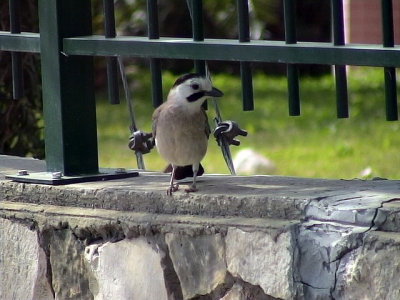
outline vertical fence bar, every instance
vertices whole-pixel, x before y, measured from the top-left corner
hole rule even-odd
[[[108,97],[110,104],[120,104],[119,94],[118,73],[118,64],[117,57],[106,57],[107,77]],[[103,0],[104,17],[104,21],[105,37],[108,38],[116,38],[115,23],[114,1],[112,0]]]
[[[202,0],[189,0],[189,6],[191,10],[192,27],[193,35],[193,40],[196,41],[204,41],[203,12],[203,7]],[[195,67],[195,71],[200,74],[205,75],[206,73],[206,67],[205,61],[201,60],[196,60],[194,61]]]
[[[150,67],[152,87],[151,89],[152,97],[152,101],[153,107],[157,107],[162,104],[162,84],[161,63],[160,59],[150,58]],[[157,0],[148,0],[147,3],[148,31],[148,35],[149,39],[159,39],[158,7]]]
[[[12,66],[12,71],[13,93],[13,98],[18,99],[24,96],[24,82],[23,75],[22,60],[21,53],[15,52],[11,52]],[[21,33],[20,24],[20,0],[9,0],[10,29],[11,34],[17,34]]]
[[[63,38],[91,35],[91,0],[39,0],[39,17],[41,60],[44,127],[45,135],[46,164],[48,171],[59,171],[67,175],[91,174],[98,173],[98,156],[96,118],[93,72],[93,58],[88,56],[66,56],[62,54]]]
[[[242,86],[242,91],[243,111],[249,111],[254,110],[253,90],[251,66],[249,62],[240,62],[240,70]],[[238,19],[239,35],[239,42],[250,42],[249,17],[248,0],[237,0]]]
[[[384,67],[385,91],[386,115],[386,120],[391,121],[398,120],[397,92],[396,79],[396,73],[394,67]],[[383,37],[383,47],[394,47],[394,40],[393,17],[393,5],[391,0],[381,0],[382,29]]]
[[[339,118],[349,118],[348,102],[347,81],[346,66],[342,65],[335,65],[334,68],[335,72],[336,92],[337,116]],[[333,42],[334,46],[341,46],[345,45],[344,25],[343,8],[343,0],[331,0],[332,19],[333,37]]]
[[[192,25],[192,32],[194,41],[204,41],[203,15],[203,7],[202,0],[187,0],[188,5],[191,17]],[[195,72],[202,75],[206,75],[206,62],[203,60],[195,60],[194,62]],[[202,107],[206,110],[208,106],[207,107],[207,102],[204,102]]]
[[[287,64],[287,79],[288,83],[289,107],[289,116],[300,116],[300,107],[299,86],[298,69],[297,65],[293,64]],[[285,38],[286,44],[297,44],[296,29],[295,30],[296,23],[295,4],[294,0],[284,0],[284,11],[285,33]]]

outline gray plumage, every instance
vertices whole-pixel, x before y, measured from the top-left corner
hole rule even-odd
[[[175,83],[169,93],[166,101],[154,111],[152,130],[158,151],[163,158],[172,165],[173,170],[171,175],[170,186],[166,193],[171,194],[178,189],[178,185],[173,183],[176,168],[185,166],[192,165],[193,175],[193,182],[186,191],[191,192],[196,191],[196,178],[200,162],[206,154],[210,129],[208,124],[207,117],[202,105],[208,97],[220,97],[224,94],[212,86],[210,80],[197,74],[192,73],[181,76]]]

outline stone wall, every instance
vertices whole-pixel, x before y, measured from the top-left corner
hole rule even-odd
[[[0,299],[276,299],[291,299],[296,295],[297,284],[293,279],[296,222],[262,219],[248,220],[234,217],[222,220],[204,217],[186,217],[84,209],[70,209],[65,207],[3,202],[1,224],[1,270],[10,276],[1,278]],[[15,277],[24,289],[14,289]]]
[[[60,187],[17,183],[0,178],[0,299],[221,299],[225,300],[296,299],[400,299],[400,217],[400,182],[384,180],[364,181],[325,180],[262,176],[252,177],[206,176],[199,181],[200,192],[195,194],[178,193],[172,197],[164,195],[168,179],[165,175],[144,172],[139,178],[115,181],[69,185]]]

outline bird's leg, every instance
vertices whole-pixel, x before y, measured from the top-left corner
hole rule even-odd
[[[171,174],[170,185],[168,189],[167,190],[167,195],[172,195],[172,193],[178,190],[179,186],[179,184],[178,183],[174,184],[174,179],[176,170],[176,166],[172,165],[172,169],[173,167]]]
[[[186,189],[185,188],[185,192],[189,193],[190,192],[195,192],[199,189],[196,188],[196,179],[199,167],[199,164],[193,164],[192,169],[193,167],[193,181],[191,185]]]

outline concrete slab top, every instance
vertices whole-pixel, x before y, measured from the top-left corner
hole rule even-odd
[[[325,215],[330,215],[329,210],[340,211],[362,211],[382,207],[383,203],[394,202],[400,202],[400,180],[341,180],[319,179],[273,176],[247,176],[207,175],[199,177],[198,182],[199,191],[194,193],[184,193],[184,187],[192,180],[183,180],[179,191],[170,196],[166,195],[170,175],[154,172],[140,172],[139,176],[126,179],[74,184],[59,186],[17,183],[4,179],[4,175],[15,174],[17,170],[24,169],[35,172],[45,172],[45,165],[43,161],[31,159],[6,156],[0,156],[0,201],[9,201],[79,207],[86,207],[110,209],[125,211],[141,211],[153,213],[206,215],[217,216],[269,217],[273,218],[296,219],[307,217],[309,211],[316,219],[320,217],[325,219]],[[324,211],[321,216],[320,210]]]

